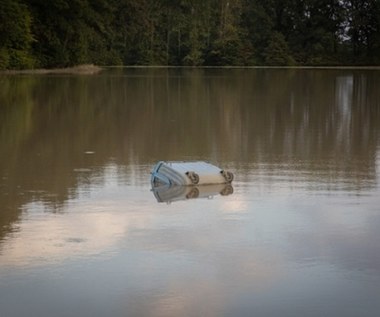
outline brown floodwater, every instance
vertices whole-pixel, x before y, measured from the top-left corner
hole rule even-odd
[[[344,69],[180,69],[110,68],[96,75],[0,75],[0,317],[127,316],[345,316],[378,317],[380,307],[380,71]],[[213,186],[151,190],[150,171],[159,160],[205,160],[232,171],[236,177],[231,186]]]

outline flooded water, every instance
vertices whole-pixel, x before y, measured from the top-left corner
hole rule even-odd
[[[5,317],[44,316],[282,316],[379,316],[380,307],[380,72],[364,70],[206,69],[109,69],[97,75],[17,75],[0,77],[0,315]],[[158,192],[151,189],[149,172],[158,160],[205,160],[232,171],[236,177],[231,188],[209,187]]]

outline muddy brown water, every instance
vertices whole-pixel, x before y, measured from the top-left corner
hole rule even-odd
[[[380,71],[353,69],[143,69],[121,68],[107,70],[94,75],[57,74],[0,76],[0,315],[6,317],[39,316],[370,316],[378,316],[380,309]],[[205,160],[234,172],[235,180],[229,188],[207,187],[151,191],[150,170],[159,160]]]

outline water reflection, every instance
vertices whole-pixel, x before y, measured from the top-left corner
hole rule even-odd
[[[231,195],[233,192],[233,188],[231,184],[219,184],[215,185],[189,186],[169,186],[164,185],[160,186],[153,186],[151,189],[158,202],[165,202],[170,203],[176,201],[182,200],[202,198],[206,198],[210,199],[216,195],[223,195],[221,196]]]

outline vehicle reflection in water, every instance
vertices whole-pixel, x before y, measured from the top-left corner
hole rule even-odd
[[[189,186],[172,186],[168,185],[154,186],[153,185],[151,190],[159,203],[162,202],[171,203],[177,201],[192,199],[201,198],[206,198],[210,199],[218,195],[225,196],[233,194],[233,188],[231,184],[215,184],[213,185]]]

